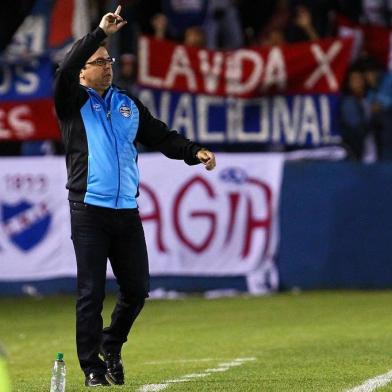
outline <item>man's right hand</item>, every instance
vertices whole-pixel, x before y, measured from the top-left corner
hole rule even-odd
[[[215,154],[212,152],[204,148],[203,148],[197,152],[196,156],[199,160],[199,161],[205,165],[206,170],[210,171],[214,169],[216,165],[216,161]]]
[[[121,11],[121,6],[118,6],[115,12],[106,14],[102,17],[99,27],[103,29],[105,33],[105,34],[109,36],[115,33],[121,29],[127,22],[119,15]]]

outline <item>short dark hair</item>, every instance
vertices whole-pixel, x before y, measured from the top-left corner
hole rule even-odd
[[[99,47],[102,47],[107,48],[107,44],[108,44],[107,40],[104,40],[100,42]],[[83,66],[82,69],[84,69],[87,67]]]

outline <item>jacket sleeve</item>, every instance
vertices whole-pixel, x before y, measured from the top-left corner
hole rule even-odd
[[[161,152],[169,158],[183,160],[189,165],[199,164],[200,162],[196,155],[199,150],[202,149],[202,146],[187,139],[176,131],[174,130],[170,130],[165,123],[153,117],[149,111],[139,100],[132,96],[139,110],[139,127],[136,140],[146,146],[157,150]]]
[[[98,48],[101,42],[107,37],[104,31],[99,27],[92,32],[88,34],[74,44],[72,48],[66,55],[56,72],[54,83],[54,97],[57,114],[60,118],[63,117],[75,102],[75,96],[79,83],[79,74],[85,63]]]

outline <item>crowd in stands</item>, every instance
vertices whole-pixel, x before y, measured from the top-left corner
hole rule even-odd
[[[350,147],[352,157],[357,160],[371,161],[378,160],[392,160],[392,134],[391,130],[392,110],[392,74],[382,69],[375,61],[370,58],[364,58],[356,61],[351,67],[348,72],[341,100],[339,118],[339,126],[342,136],[343,141]]]
[[[119,59],[116,70],[117,74],[116,84],[133,94],[137,94],[136,76],[137,70],[137,37],[141,34],[148,34],[160,39],[168,39],[189,46],[220,50],[227,50],[256,45],[272,46],[318,39],[338,35],[337,22],[337,15],[342,15],[355,23],[359,23],[392,28],[392,0],[148,0],[121,0],[122,15],[129,22],[121,31],[116,43]],[[392,160],[392,74],[361,48],[353,59],[343,88],[338,121],[344,143],[347,147],[351,158],[359,161],[372,162],[378,160]],[[113,8],[113,1],[105,0],[90,0],[91,29],[97,25],[101,16]],[[21,154],[33,154],[39,145],[27,144],[29,148],[22,145]],[[43,153],[61,152],[61,147],[55,145],[50,148],[42,143]],[[0,142],[0,156],[3,149]]]

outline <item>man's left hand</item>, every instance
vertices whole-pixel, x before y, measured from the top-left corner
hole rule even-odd
[[[204,164],[206,169],[209,170],[209,171],[214,169],[216,165],[216,161],[214,153],[206,149],[202,149],[197,152],[196,156],[200,161],[200,162]]]

